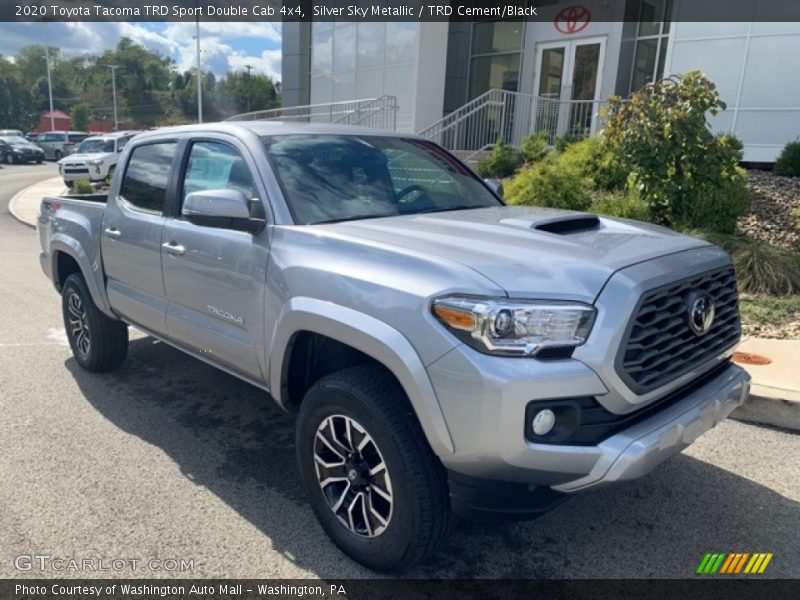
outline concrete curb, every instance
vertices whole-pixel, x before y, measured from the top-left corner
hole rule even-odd
[[[44,180],[21,190],[11,198],[8,205],[8,209],[10,213],[16,220],[25,225],[35,229],[38,216],[39,207],[42,197],[49,196],[62,195],[66,188],[60,176]]]
[[[748,399],[744,404],[736,409],[730,414],[730,418],[739,421],[761,425],[767,425],[793,431],[800,432],[800,402],[759,394],[759,386],[754,386]]]

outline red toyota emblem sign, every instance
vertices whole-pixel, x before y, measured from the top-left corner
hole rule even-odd
[[[591,18],[591,14],[587,7],[574,5],[565,8],[558,13],[554,21],[555,28],[560,32],[566,34],[572,34],[577,33],[583,30],[589,25]]]

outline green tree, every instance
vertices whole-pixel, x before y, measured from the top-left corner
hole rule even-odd
[[[0,56],[0,128],[10,128],[26,130],[31,129],[37,121],[37,112],[33,107],[34,102],[33,97],[20,71],[19,66]]]
[[[747,195],[744,179],[737,166],[742,157],[742,145],[733,137],[715,135],[708,124],[707,114],[716,115],[726,108],[713,83],[697,70],[684,75],[646,86],[626,101],[614,96],[609,100],[603,137],[621,167],[632,174],[632,181],[656,221],[682,227],[709,227],[722,231],[732,231],[738,217],[746,207]]]
[[[92,114],[87,105],[82,103],[80,104],[76,104],[72,109],[70,115],[72,119],[72,127],[76,130],[81,131],[85,131],[88,127],[92,119]]]

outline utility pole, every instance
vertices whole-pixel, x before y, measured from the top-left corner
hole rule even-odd
[[[119,68],[119,65],[114,65],[106,64],[104,65],[100,65],[105,67],[110,68],[112,73],[112,86],[113,104],[114,126],[114,132],[118,131],[118,123],[117,100],[115,80],[115,73],[117,68]]]
[[[51,131],[55,131],[53,96],[50,62],[49,45],[47,31],[45,31],[45,50],[46,65],[48,85],[49,100],[49,104]],[[47,23],[45,20],[45,30],[47,29]]]
[[[245,65],[247,72],[247,112],[251,112],[251,94],[252,90],[251,79],[251,72],[252,66],[248,64],[249,65]]]
[[[200,24],[199,13],[198,11],[196,21],[196,33],[195,37],[196,45],[197,91],[198,109],[198,123],[203,123],[202,95],[202,79],[201,62],[200,39]],[[196,0],[195,5],[197,8],[197,0]]]

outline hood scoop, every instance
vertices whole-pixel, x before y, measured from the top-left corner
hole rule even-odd
[[[543,216],[539,218],[527,219],[514,218],[501,220],[502,224],[531,229],[561,235],[587,231],[599,228],[601,223],[597,215],[586,213],[577,213],[568,214],[558,211],[559,214],[550,216]]]

